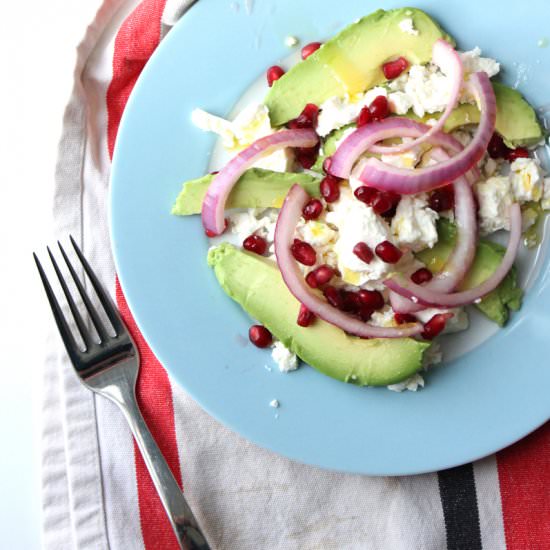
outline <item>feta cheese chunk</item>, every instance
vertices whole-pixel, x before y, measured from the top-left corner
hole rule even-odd
[[[533,201],[537,202],[542,198],[543,192],[544,179],[542,174],[541,167],[537,160],[529,158],[517,158],[511,165],[510,179],[512,192],[516,200],[520,202],[524,202]]]
[[[266,238],[269,242],[273,242],[274,233],[278,214],[278,210],[274,209],[256,209],[252,208],[245,211],[229,212],[227,216],[230,228],[232,234],[236,235],[238,243],[242,243],[246,237],[254,233]]]
[[[419,154],[417,150],[411,150],[402,154],[390,155],[381,155],[381,159],[383,162],[399,168],[414,169],[419,161]],[[405,142],[407,140],[402,140]]]
[[[398,25],[401,31],[407,34],[414,35],[412,36],[417,36],[419,35],[419,31],[414,27],[414,23],[412,19],[413,18],[405,18]]]
[[[391,229],[396,241],[400,246],[407,247],[417,252],[426,248],[432,248],[438,240],[436,222],[439,216],[436,212],[429,208],[426,196],[422,194],[414,196],[403,196],[400,201],[397,208],[396,213],[392,221]]]
[[[496,75],[500,72],[500,65],[495,59],[481,57],[481,50],[478,46],[472,50],[459,53],[465,73],[485,72],[490,78]]]
[[[374,311],[369,321],[369,324],[380,327],[393,327],[397,326],[394,317],[394,312],[391,306],[387,305],[380,310]]]
[[[211,114],[201,109],[194,109],[191,114],[191,119],[194,125],[203,130],[215,133],[221,137],[224,148],[231,152],[237,152],[249,146],[256,140],[271,134],[276,130],[271,128],[268,110],[264,104],[254,103],[242,110],[232,122],[228,120]],[[292,167],[293,159],[291,152],[285,148],[264,156],[256,162],[253,166],[282,172],[287,171]]]
[[[314,247],[327,245],[335,241],[338,235],[338,233],[332,229],[325,223],[318,221],[308,221],[301,227],[301,234],[303,239]]]
[[[352,97],[346,95],[343,97],[333,97],[328,99],[321,104],[316,131],[321,136],[326,136],[333,131],[353,122],[357,119],[362,108],[371,104],[374,99],[379,96],[387,97],[387,89],[380,87],[376,87],[363,94],[358,94]]]
[[[273,345],[272,350],[272,357],[274,361],[278,366],[280,371],[285,373],[296,370],[298,367],[298,362],[296,354],[292,353],[289,349],[285,347],[283,343],[277,340]]]
[[[372,208],[367,206],[355,199],[348,188],[342,188],[340,201],[333,204],[333,211],[326,213],[326,221],[338,227],[338,239],[334,247],[338,260],[338,268],[345,283],[372,289],[384,289],[383,281],[389,272],[395,269],[395,266],[384,262],[375,256],[371,262],[367,264],[358,258],[353,252],[354,246],[359,242],[365,242],[373,251],[380,242],[385,241],[395,242],[391,233],[390,228],[384,219],[377,215]]]
[[[416,373],[405,381],[387,386],[389,390],[401,393],[406,390],[416,392],[419,388],[423,388],[425,384],[423,377],[420,374]]]
[[[509,177],[496,176],[475,185],[475,190],[479,204],[479,213],[480,229],[481,233],[485,235],[503,229],[510,230],[510,225],[509,210],[513,200]]]

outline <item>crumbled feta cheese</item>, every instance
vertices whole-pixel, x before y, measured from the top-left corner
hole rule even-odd
[[[340,232],[334,248],[338,258],[338,267],[344,282],[351,285],[360,286],[370,283],[373,289],[383,288],[383,280],[386,276],[395,266],[386,263],[376,257],[368,264],[360,260],[353,252],[353,248],[358,242],[363,241],[373,250],[382,241],[394,242],[390,229],[386,221],[375,213],[373,209],[356,200],[349,189],[342,187],[340,200],[332,205],[333,210],[326,213],[326,221],[336,226]]]
[[[397,91],[389,94],[388,97],[389,103],[392,111],[399,115],[405,115],[413,106],[413,101],[411,97],[405,93],[401,91]]]
[[[318,221],[309,221],[301,227],[301,234],[303,239],[314,247],[327,245],[335,241],[338,235],[338,233],[332,229],[325,223]]]
[[[279,341],[275,341],[273,345],[272,350],[272,357],[274,361],[278,366],[280,371],[285,373],[296,370],[298,367],[298,362],[296,354],[292,353],[289,349],[285,347],[283,343]]]
[[[517,158],[510,166],[511,170],[510,175],[511,188],[516,200],[523,202],[533,201],[538,202],[541,198],[543,194],[543,177],[540,165],[537,160],[529,158]]]
[[[266,238],[269,243],[273,241],[278,211],[274,209],[256,209],[252,208],[245,211],[230,212],[227,216],[231,232],[237,236],[237,240],[241,243],[245,238],[254,233]]]
[[[439,217],[437,213],[428,207],[427,199],[425,195],[417,195],[415,196],[403,196],[399,203],[391,225],[392,232],[395,237],[397,243],[401,246],[407,247],[417,252],[426,248],[432,248],[438,240],[436,222]]]
[[[409,34],[415,36],[419,35],[419,31],[414,27],[414,23],[412,19],[413,18],[405,18],[398,25],[401,31],[407,34]]]
[[[544,210],[550,210],[550,177],[548,177],[544,179],[544,189],[543,196],[541,201],[541,205]]]
[[[473,137],[473,136],[470,132],[463,130],[456,130],[451,133],[451,135],[456,139],[465,147],[472,141]]]
[[[417,373],[404,381],[396,384],[388,385],[387,388],[392,391],[398,392],[400,393],[406,390],[416,392],[419,388],[423,388],[425,384],[423,377]]]
[[[221,137],[224,148],[232,152],[237,152],[247,147],[260,138],[272,134],[275,130],[271,128],[268,110],[264,104],[252,103],[240,112],[234,120],[230,121],[211,114],[201,109],[194,109],[191,114],[191,120],[199,129],[216,133]],[[293,157],[289,149],[280,149],[259,159],[253,166],[282,172],[287,171],[292,167]]]
[[[443,313],[452,313],[454,316],[447,320],[445,328],[441,334],[447,334],[454,333],[466,330],[469,325],[469,320],[467,312],[462,308],[441,309],[433,308],[428,308],[415,313],[415,315],[422,323],[426,323],[435,315]]]
[[[280,404],[280,402],[276,399],[274,399],[270,401],[269,406],[273,408],[279,408]]]
[[[333,97],[328,99],[320,105],[320,111],[316,130],[318,134],[324,137],[334,130],[342,127],[353,122],[357,119],[362,108],[371,104],[374,99],[381,95],[387,98],[387,89],[380,87],[376,87],[363,94],[358,94],[352,97],[346,95],[343,97]]]
[[[443,356],[439,343],[432,341],[431,346],[424,352],[423,357],[423,367],[426,371],[429,368],[442,362]]]
[[[392,327],[397,326],[394,317],[394,312],[390,305],[385,305],[381,310],[374,311],[369,321],[369,324],[380,327]]]
[[[500,72],[500,65],[495,59],[481,57],[481,50],[478,46],[472,50],[459,53],[464,69],[465,73],[485,72],[490,78],[496,75]]]
[[[479,210],[480,230],[482,234],[488,234],[503,229],[510,230],[510,225],[509,210],[513,200],[511,191],[509,178],[501,176],[494,176],[483,182],[480,182],[475,185],[475,190],[479,205]]]
[[[290,48],[294,47],[295,46],[299,43],[299,40],[294,36],[287,36],[284,41],[285,45],[286,46]]]

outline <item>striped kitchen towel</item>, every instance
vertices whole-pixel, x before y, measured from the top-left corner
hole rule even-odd
[[[64,130],[59,151],[54,204],[57,236],[74,235],[103,281],[107,282],[138,345],[142,363],[137,392],[142,411],[214,550],[357,549],[405,550],[474,549],[544,550],[550,548],[550,423],[508,450],[475,463],[433,474],[393,478],[374,478],[330,472],[296,463],[251,444],[209,417],[171,380],[148,347],[135,324],[117,281],[109,246],[107,217],[110,162],[120,120],[134,83],[161,39],[194,2],[187,0],[104,0],[78,49],[74,88],[64,119]],[[43,408],[43,540],[45,549],[169,550],[177,546],[145,466],[121,415],[110,403],[83,389],[74,375],[56,334],[51,335],[52,349],[46,361]],[[252,3],[243,0],[242,18]]]

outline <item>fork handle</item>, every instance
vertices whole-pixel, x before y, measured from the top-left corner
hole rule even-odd
[[[151,433],[139,409],[133,387],[126,386],[119,398],[114,400],[120,408],[128,423],[139,448],[179,543],[180,547],[184,550],[210,550],[208,543],[199,529],[198,524],[181,490]]]

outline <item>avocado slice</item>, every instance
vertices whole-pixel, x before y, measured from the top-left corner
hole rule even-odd
[[[542,137],[542,129],[539,123],[534,109],[522,96],[518,91],[498,82],[492,82],[497,104],[497,111],[496,130],[512,148],[520,146],[527,146],[537,143]],[[462,104],[455,109],[445,124],[445,131],[450,132],[468,124],[479,124],[480,112],[474,104]],[[423,119],[436,118],[440,115],[428,115]]]
[[[348,26],[305,60],[298,63],[274,83],[266,97],[265,103],[269,110],[272,126],[279,126],[298,116],[308,102],[319,105],[330,97],[362,92],[386,81],[381,66],[387,61],[395,57],[404,56],[411,64],[420,64],[428,62],[432,56],[432,48],[435,41],[443,38],[454,44],[452,39],[444,33],[438,24],[422,11],[414,8],[402,8],[387,11],[379,10]],[[399,23],[408,17],[413,20],[414,28],[418,30],[418,36],[401,31]]]
[[[521,307],[523,292],[517,285],[517,271],[514,266],[506,277],[494,291],[484,297],[476,307],[490,319],[503,327],[508,320],[510,310],[516,311]],[[476,255],[471,269],[459,289],[464,290],[477,286],[487,279],[498,267],[506,250],[499,244],[481,239],[478,244]],[[441,271],[446,261],[453,250],[456,239],[456,226],[447,219],[441,218],[438,222],[438,232],[439,240],[433,248],[424,250],[416,254],[417,258],[424,263],[434,273]]]
[[[241,250],[227,242],[208,252],[208,264],[213,268],[218,281],[226,293],[234,300],[252,317],[267,327],[274,336],[303,360],[324,374],[341,381],[353,383],[362,386],[386,386],[406,379],[421,369],[423,354],[431,345],[411,338],[395,339],[362,339],[348,335],[337,327],[318,319],[308,328],[300,327],[296,322],[300,304],[288,290],[276,265],[267,259]]]
[[[244,173],[233,188],[229,196],[226,208],[266,208],[271,207],[280,208],[289,189],[295,183],[299,183],[311,196],[320,197],[319,186],[320,178],[303,173],[284,173],[258,168],[251,168]],[[200,213],[203,200],[207,190],[214,176],[209,174],[200,178],[189,181],[185,183],[172,208],[172,214],[182,216]]]

